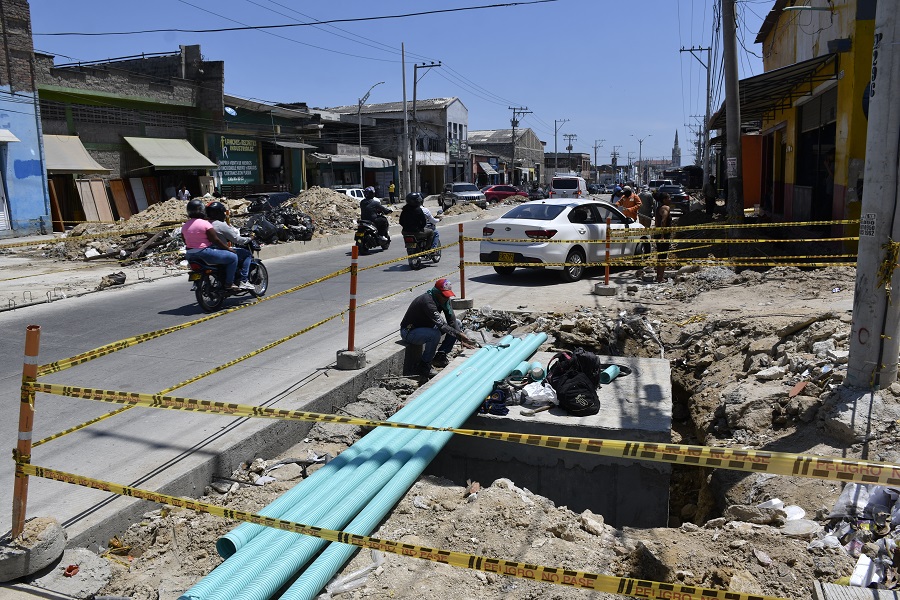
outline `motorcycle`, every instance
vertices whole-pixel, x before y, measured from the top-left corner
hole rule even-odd
[[[252,252],[248,281],[254,286],[252,290],[224,290],[224,266],[215,264],[208,264],[199,259],[193,258],[188,259],[190,271],[188,278],[193,284],[192,290],[195,294],[198,303],[205,312],[209,313],[219,310],[227,297],[248,295],[256,298],[265,295],[269,282],[268,272],[262,261],[258,256],[260,245],[254,240],[244,246]]]
[[[420,254],[432,248],[436,231],[429,227],[422,231],[403,231],[402,233],[407,253],[411,257],[407,258],[411,269],[416,270],[421,269],[423,259],[431,260],[435,264],[439,262],[441,257],[441,249],[438,247],[433,249],[427,254]],[[419,254],[419,256],[411,256]]]
[[[359,247],[359,253],[365,255],[375,248],[380,247],[384,252],[390,247],[390,238],[381,236],[375,223],[371,221],[360,219],[354,237],[356,245]],[[389,214],[393,213],[393,209],[388,206],[382,206],[382,214]]]

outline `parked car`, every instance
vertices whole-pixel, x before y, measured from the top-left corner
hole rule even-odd
[[[659,180],[649,180],[649,187],[650,191],[654,193],[658,191],[659,187],[663,185],[673,185],[672,180],[668,179],[663,179]]]
[[[535,186],[528,189],[528,196],[529,200],[541,200],[546,198],[546,192],[541,186]]]
[[[583,198],[588,195],[586,183],[582,177],[578,176],[557,176],[552,178],[551,182],[549,198]]]
[[[358,201],[364,200],[364,192],[363,188],[355,188],[357,187],[345,188],[342,187],[338,188],[334,188],[334,191],[344,194]]]
[[[690,195],[686,193],[681,185],[677,184],[664,184],[659,186],[657,193],[660,193],[664,192],[670,194],[673,209],[682,213],[686,213],[690,211]]]
[[[511,185],[494,185],[482,190],[487,201],[492,202],[499,202],[514,196],[527,197],[527,193]]]
[[[446,183],[439,197],[439,203],[442,209],[447,210],[452,206],[458,204],[462,204],[473,203],[482,208],[486,208],[487,202],[485,195],[474,184],[462,182]]]
[[[605,186],[596,183],[587,184],[587,190],[589,194],[599,194],[605,192]]]
[[[480,262],[497,263],[492,267],[499,275],[511,275],[517,267],[501,263],[531,263],[533,267],[560,270],[562,279],[568,282],[579,280],[585,272],[584,263],[604,261],[606,248],[604,243],[584,243],[590,240],[604,240],[606,235],[606,218],[610,216],[613,230],[627,229],[639,232],[645,228],[607,202],[569,198],[525,202],[513,208],[500,218],[485,225],[480,246]],[[647,253],[650,249],[648,236],[642,235],[640,239],[623,244],[612,244],[611,254],[616,256]],[[544,263],[564,263],[576,263],[568,267],[551,266],[543,267]],[[524,240],[512,242],[500,240]]]
[[[277,207],[297,196],[289,192],[262,192],[249,194],[244,196],[244,200],[251,202],[249,212],[265,212]]]

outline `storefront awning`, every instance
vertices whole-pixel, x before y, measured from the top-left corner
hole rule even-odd
[[[281,141],[277,141],[276,144],[281,147],[297,149],[313,149],[317,147],[315,146],[299,142]]]
[[[478,164],[485,174],[490,175],[497,175],[498,173],[491,165],[490,163],[484,162],[479,162]]]
[[[359,164],[360,160],[360,155],[352,155],[313,153],[307,156],[309,161],[315,163],[338,164]],[[392,160],[368,155],[362,155],[363,164],[365,168],[384,168],[393,167],[395,163]]]
[[[47,173],[57,174],[108,174],[110,170],[99,165],[90,155],[84,147],[78,136],[69,136],[45,134],[43,138]]]
[[[740,113],[741,122],[760,121],[774,111],[790,108],[797,98],[810,94],[816,85],[837,77],[838,69],[836,54],[825,54],[821,56],[767,72],[739,81]],[[710,119],[710,129],[724,129],[726,125],[726,112],[724,102],[721,107]],[[830,63],[832,68],[821,69]]]
[[[20,140],[13,134],[7,129],[0,129],[0,142],[19,142]]]
[[[140,155],[155,168],[166,170],[211,169],[216,169],[217,165],[195,149],[187,140],[183,139],[151,138],[137,137],[124,137],[125,141]]]

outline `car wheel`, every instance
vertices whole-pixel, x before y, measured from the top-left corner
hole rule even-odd
[[[584,273],[585,253],[579,248],[573,248],[568,254],[565,261],[567,263],[572,263],[572,266],[565,267],[561,273],[561,277],[564,282],[574,282],[580,280]]]
[[[642,238],[635,246],[634,255],[639,256],[649,254],[652,250],[650,242],[647,238]]]
[[[512,266],[494,266],[493,268],[498,275],[504,276],[508,276],[512,275],[516,267]]]

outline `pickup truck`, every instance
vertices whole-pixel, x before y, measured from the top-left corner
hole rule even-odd
[[[439,197],[439,203],[441,208],[445,210],[456,204],[463,204],[472,203],[482,208],[486,208],[487,202],[485,195],[474,184],[462,182],[446,183]]]

